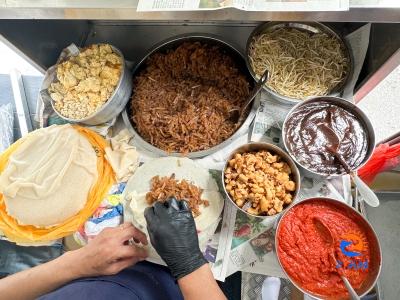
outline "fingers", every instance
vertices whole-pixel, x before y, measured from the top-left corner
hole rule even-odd
[[[151,207],[147,207],[144,212],[144,215],[147,222],[149,222],[149,220],[153,219],[155,214],[154,208],[152,205]]]
[[[127,258],[119,260],[115,262],[110,266],[109,273],[112,274],[116,274],[120,272],[122,270],[135,264],[141,260],[137,257],[129,257],[131,258]]]
[[[173,209],[173,210],[177,211],[181,210],[179,208],[179,204],[177,200],[175,199],[177,198],[170,198],[167,202],[168,203],[168,207],[169,209]]]
[[[161,215],[165,212],[167,207],[162,203],[160,202],[156,202],[153,206],[154,210],[154,214],[157,215]],[[165,201],[166,205],[169,205],[166,203]]]
[[[147,207],[144,212],[144,214],[146,221],[147,225],[147,229],[150,235],[151,231],[152,227],[153,229],[157,227],[159,225],[155,224],[157,223],[157,219],[155,215],[155,211],[153,206],[151,207]]]
[[[147,245],[148,243],[146,235],[140,230],[132,225],[133,224],[124,225],[128,223],[124,223],[119,227],[123,229],[118,233],[118,238],[122,241],[120,242],[124,242],[132,238],[136,241],[134,242],[139,242],[143,244],[143,245]]]
[[[108,235],[110,235],[118,241],[123,244],[127,242],[129,240],[134,238],[135,242],[139,242],[143,244],[143,245],[147,245],[148,243],[146,235],[140,230],[132,225],[131,223],[124,223],[119,226],[115,228],[109,229],[104,229],[103,231],[107,232]]]
[[[144,248],[133,245],[124,245],[126,246],[122,246],[117,250],[117,258],[119,259],[123,259],[135,257],[139,259],[137,260],[144,260],[148,255],[147,251]]]
[[[182,201],[179,202],[179,206],[180,210],[189,211],[190,211],[190,209],[189,205],[187,201],[182,200]]]
[[[184,200],[178,200],[174,197],[167,199],[167,201],[163,202],[156,202],[154,205],[154,212],[157,216],[163,213],[167,210],[171,211],[176,210],[174,211],[179,211],[182,209],[188,210],[189,208],[186,201]]]

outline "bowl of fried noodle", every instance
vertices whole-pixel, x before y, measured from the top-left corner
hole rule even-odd
[[[269,78],[264,88],[271,97],[283,103],[294,105],[300,101],[319,96],[339,96],[351,78],[353,70],[353,60],[349,45],[339,34],[329,27],[323,24],[315,22],[268,22],[258,26],[248,38],[246,50],[246,60],[250,72],[256,80],[264,73],[265,69],[269,69]]]

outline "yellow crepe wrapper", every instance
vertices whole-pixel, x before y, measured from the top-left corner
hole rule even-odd
[[[86,128],[75,125],[72,127],[85,137],[95,149],[97,157],[98,180],[92,187],[88,195],[88,198],[84,208],[75,215],[67,219],[63,223],[47,228],[39,228],[29,225],[19,225],[16,219],[8,215],[2,194],[0,192],[0,229],[10,241],[22,244],[28,244],[36,242],[42,242],[55,240],[69,235],[75,232],[95,211],[112,186],[115,182],[115,175],[111,166],[105,158],[105,149],[108,145],[106,141],[98,134]],[[0,155],[0,173],[6,168],[9,158],[29,136],[29,134],[16,142]]]

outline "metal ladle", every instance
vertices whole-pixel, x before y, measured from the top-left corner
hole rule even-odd
[[[329,255],[333,262],[334,262],[336,266],[338,263],[333,250],[334,250],[334,239],[332,233],[328,227],[318,218],[314,216],[313,221],[315,226],[317,230],[320,234],[324,240],[326,244],[331,250],[329,253]],[[349,281],[343,274],[343,272],[338,271],[338,273],[342,280],[352,300],[360,300],[361,298],[356,292]]]
[[[335,132],[329,127],[324,124],[321,124],[318,126],[325,136],[326,138],[326,145],[325,149],[337,158],[346,171],[351,177],[358,189],[365,202],[370,206],[375,207],[379,206],[379,200],[375,193],[367,186],[351,168],[343,158],[338,151],[340,147],[340,142],[339,138]]]
[[[238,109],[232,110],[230,115],[229,120],[236,124],[243,120],[243,116],[247,108],[251,102],[252,102],[262,89],[267,80],[268,80],[269,74],[268,70],[266,69],[256,84],[247,101],[244,106],[240,109]]]

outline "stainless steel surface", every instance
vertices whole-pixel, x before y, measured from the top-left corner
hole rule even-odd
[[[358,106],[366,112],[370,119],[375,129],[377,143],[380,143],[393,137],[393,138],[400,134],[399,116],[400,112],[400,101],[398,101],[400,97],[399,80],[400,82],[400,49],[384,65],[375,73],[368,80],[360,89],[356,94],[358,102]],[[397,35],[397,36],[400,41],[400,35]]]
[[[364,216],[352,207],[336,199],[326,198],[320,197],[322,198],[311,198],[303,200],[290,206],[283,214],[278,222],[275,238],[275,251],[277,254],[277,258],[280,265],[285,274],[296,287],[305,294],[309,295],[314,298],[319,299],[318,295],[314,295],[305,290],[293,279],[287,274],[278,254],[279,242],[279,230],[282,221],[292,208],[298,205],[301,205],[308,202],[311,203],[316,200],[322,200],[335,206],[352,218],[356,222],[363,225],[363,227],[367,229],[367,233],[368,243],[371,249],[367,281],[366,279],[361,288],[357,291],[361,298],[362,297],[368,294],[376,284],[380,275],[382,267],[382,252],[379,240],[377,234],[372,226]]]
[[[399,298],[400,292],[400,287],[398,278],[400,278],[400,270],[398,261],[400,256],[400,241],[399,237],[400,227],[399,215],[400,207],[400,192],[395,193],[376,193],[380,200],[380,206],[376,208],[368,207],[365,208],[367,218],[374,228],[379,238],[384,259],[382,269],[378,283],[378,299],[390,300]]]
[[[141,70],[145,67],[145,63],[149,56],[156,52],[173,48],[185,41],[201,41],[218,45],[231,55],[233,56],[240,70],[248,79],[251,85],[252,79],[246,68],[244,58],[240,51],[230,44],[213,35],[207,34],[185,34],[163,41],[152,48],[142,60],[138,63],[133,71],[133,76],[138,75]],[[233,135],[223,142],[215,146],[208,149],[189,153],[185,156],[189,158],[199,158],[209,155],[222,149],[238,137],[244,134],[248,129],[250,124],[254,118],[259,105],[260,97],[259,95],[253,103],[249,112],[244,122]],[[122,115],[125,124],[128,129],[133,135],[139,146],[160,156],[182,156],[182,153],[169,153],[154,146],[143,139],[134,127],[135,125],[131,119],[131,102],[129,101]]]
[[[308,177],[315,178],[319,178],[322,176],[327,178],[331,178],[344,175],[346,173],[338,174],[331,174],[329,175],[316,172],[300,164],[296,158],[289,150],[286,140],[286,126],[289,119],[292,113],[299,107],[308,103],[313,102],[317,102],[323,100],[327,100],[351,112],[357,116],[362,122],[367,132],[368,142],[368,150],[366,156],[364,160],[355,170],[359,169],[361,167],[368,161],[372,154],[375,148],[375,134],[374,129],[369,119],[365,113],[358,107],[352,103],[344,99],[337,97],[332,97],[324,96],[322,97],[318,97],[302,101],[297,104],[290,110],[285,119],[283,124],[282,131],[282,141],[286,150],[302,171]]]
[[[32,129],[32,124],[29,111],[27,99],[25,92],[21,75],[18,71],[14,70],[10,74],[12,90],[13,92],[14,100],[20,132],[22,137],[29,133]]]
[[[228,157],[222,172],[222,179],[224,190],[226,196],[236,208],[240,210],[246,214],[251,217],[273,220],[283,214],[290,206],[288,206],[279,213],[275,215],[271,216],[257,216],[249,213],[237,205],[228,192],[225,187],[225,181],[224,174],[229,162],[234,156],[235,154],[240,153],[252,152],[262,150],[267,150],[279,155],[284,161],[288,164],[292,171],[293,177],[296,187],[293,197],[292,204],[296,201],[299,193],[301,181],[300,173],[295,163],[287,153],[279,147],[273,144],[258,142],[253,142],[241,146],[234,150]]]
[[[354,95],[354,100],[356,104],[365,97],[382,81],[394,70],[400,65],[400,48],[372,75],[368,78],[357,91]]]
[[[68,118],[59,113],[55,108],[53,98],[51,104],[55,112],[62,118],[70,122],[76,123],[80,123],[90,125],[96,125],[104,123],[118,116],[125,107],[129,99],[132,92],[132,79],[130,71],[127,66],[123,55],[120,50],[112,46],[113,51],[121,57],[123,64],[121,75],[118,83],[110,97],[104,105],[100,109],[88,116],[82,119],[74,119]]]
[[[3,43],[15,53],[35,69],[41,73],[43,76],[46,70],[44,69],[33,60],[29,57],[20,49],[10,42],[2,35],[0,33],[0,43]]]
[[[250,21],[286,21],[290,20],[303,21],[323,21],[327,22],[331,21],[348,22],[400,22],[400,7],[399,2],[395,1],[379,0],[350,0],[350,11],[337,11],[329,12],[325,11],[307,12],[247,12],[232,8],[208,11],[184,11],[176,12],[172,11],[160,12],[140,12],[136,11],[138,0],[109,1],[99,0],[83,1],[85,0],[63,0],[59,1],[49,0],[43,0],[39,1],[35,0],[4,0],[0,2],[0,18],[7,19],[21,19],[25,18],[34,19],[76,19],[93,20],[97,19],[108,20],[181,20],[204,21],[231,20],[242,22],[243,20]]]
[[[258,77],[253,69],[249,60],[249,48],[254,37],[264,33],[273,31],[280,28],[294,28],[313,33],[326,33],[327,35],[336,37],[342,45],[346,52],[347,58],[349,62],[349,71],[343,81],[332,90],[330,92],[328,96],[339,96],[351,79],[354,67],[354,62],[351,50],[346,40],[341,37],[338,33],[328,26],[321,23],[313,22],[268,22],[259,25],[249,36],[246,47],[246,62],[250,72],[256,81]],[[282,95],[272,90],[266,84],[264,88],[271,98],[276,100],[285,104],[294,105],[303,101],[298,99],[293,98]]]

